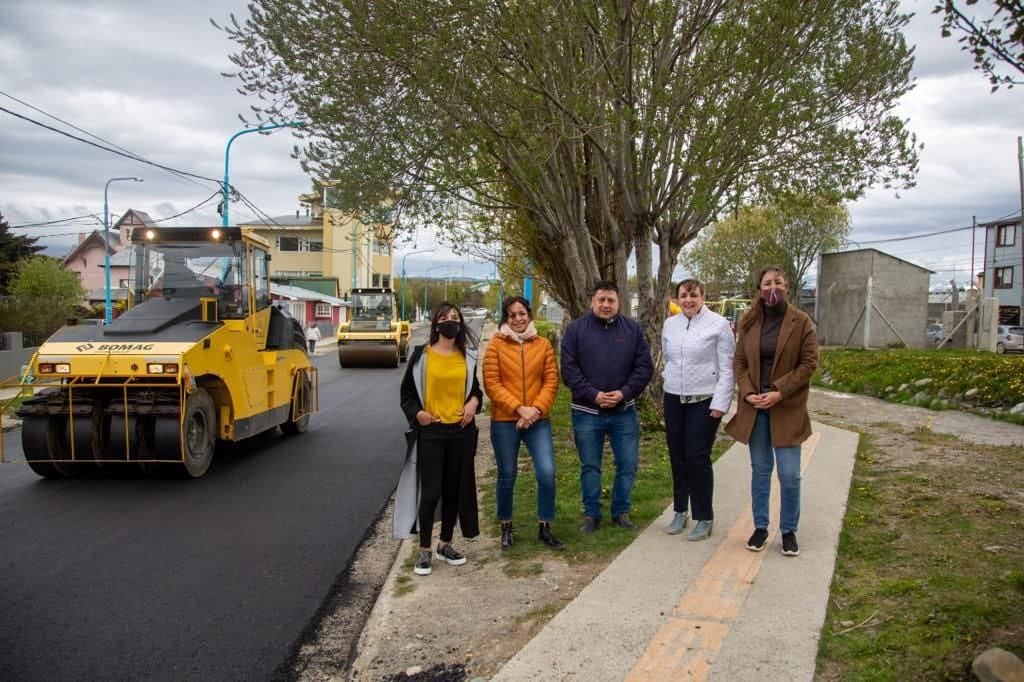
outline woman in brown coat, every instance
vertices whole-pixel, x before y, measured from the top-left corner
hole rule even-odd
[[[818,365],[818,345],[813,323],[807,314],[786,302],[788,284],[784,273],[776,267],[767,267],[758,274],[758,298],[740,320],[734,367],[739,396],[737,413],[725,429],[737,441],[749,444],[752,470],[751,496],[755,530],[745,546],[752,551],[762,551],[768,542],[770,482],[773,466],[776,462],[781,490],[781,510],[782,554],[793,557],[799,554],[796,533],[800,515],[801,445],[812,433],[807,407],[810,378]]]
[[[513,491],[517,476],[519,445],[524,442],[533,461],[537,482],[537,496],[538,540],[552,548],[561,549],[565,546],[553,535],[550,525],[555,513],[555,471],[551,426],[548,417],[556,395],[559,378],[553,348],[546,338],[539,336],[533,323],[529,301],[516,295],[503,301],[500,328],[488,344],[483,359],[484,388],[491,401],[492,415],[490,434],[497,467],[497,515],[501,525],[501,547],[506,550],[513,545],[512,512]]]

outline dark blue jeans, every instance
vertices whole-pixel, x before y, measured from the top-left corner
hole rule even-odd
[[[710,399],[694,403],[680,403],[680,396],[666,393],[663,400],[666,435],[673,478],[674,512],[685,512],[689,509],[694,520],[713,520],[713,492],[714,482],[711,455],[716,433],[721,420],[710,417]]]
[[[495,456],[498,473],[497,482],[497,518],[502,521],[512,520],[513,494],[517,474],[520,443],[525,443],[533,462],[537,483],[537,517],[539,521],[550,522],[555,517],[555,471],[551,428],[549,420],[542,419],[526,430],[516,429],[516,422],[506,421],[491,421],[490,436]]]
[[[594,414],[573,410],[572,417],[575,443],[581,463],[581,483],[584,512],[586,516],[601,518],[601,476],[604,445],[606,437],[611,446],[616,470],[611,499],[611,515],[616,516],[631,511],[631,493],[637,471],[639,444],[639,421],[635,406],[623,410]]]

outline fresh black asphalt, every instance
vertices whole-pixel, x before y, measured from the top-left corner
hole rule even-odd
[[[210,471],[202,479],[138,478],[40,479],[20,460],[20,431],[4,433],[9,462],[0,469],[0,680],[262,680],[287,676],[287,661],[371,524],[375,521],[395,486],[404,458],[404,419],[397,405],[403,366],[396,369],[340,369],[334,351],[315,357],[319,368],[320,408],[306,434],[289,438],[276,430],[218,451]]]

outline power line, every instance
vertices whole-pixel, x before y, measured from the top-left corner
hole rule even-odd
[[[68,223],[88,218],[95,218],[99,220],[99,214],[84,214],[86,215],[77,216],[49,221],[16,225],[10,225],[9,228],[25,228],[40,227],[64,223]]]
[[[932,232],[915,235],[876,240],[851,240],[855,243],[860,244],[877,244],[904,241],[946,234],[974,229],[986,223],[994,223],[1016,215],[1017,211],[1012,212],[1000,217],[974,225],[970,225],[947,228]]]
[[[214,183],[221,187],[221,181],[189,172],[183,171],[108,147],[69,133],[0,106],[0,111],[64,136],[116,155],[181,175],[199,179]]]
[[[1,90],[0,94],[20,104],[57,121],[69,127],[126,153],[139,162],[148,163],[148,160],[118,145],[92,133],[39,108]],[[180,173],[176,171],[168,171],[174,177],[180,181],[185,181],[198,186],[202,186],[193,179],[184,176]]]

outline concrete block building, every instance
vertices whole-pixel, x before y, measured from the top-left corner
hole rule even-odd
[[[818,280],[817,321],[819,342],[823,345],[880,348],[901,343],[912,348],[926,348],[929,286],[932,271],[875,249],[868,249],[822,254]]]

